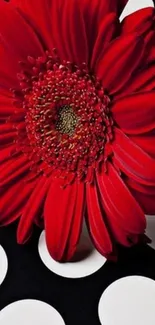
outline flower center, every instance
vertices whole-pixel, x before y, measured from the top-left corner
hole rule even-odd
[[[80,68],[66,61],[61,62],[57,55],[51,56],[47,55],[46,58],[40,58],[36,60],[32,58],[29,59],[34,75],[28,78],[28,76],[22,77],[21,87],[24,95],[23,106],[25,110],[25,116],[26,130],[28,141],[26,145],[44,164],[44,168],[50,170],[50,172],[57,171],[72,173],[80,178],[86,177],[90,166],[96,169],[100,162],[106,159],[105,154],[105,146],[113,140],[113,122],[109,106],[110,100],[98,81],[93,76],[89,74],[85,64]]]
[[[70,135],[70,136],[73,135],[76,126],[78,122],[78,118],[73,110],[70,106],[66,105],[65,105],[61,107],[58,114],[58,119],[56,123],[56,131],[57,129],[60,133],[64,133]]]

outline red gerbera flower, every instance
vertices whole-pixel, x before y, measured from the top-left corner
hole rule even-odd
[[[143,9],[129,16],[120,24],[115,11],[128,1],[54,0],[13,1],[15,6],[0,1],[1,20],[0,25],[0,185],[0,224],[5,225],[20,217],[17,234],[18,242],[25,243],[31,235],[34,223],[45,227],[47,244],[50,254],[57,260],[68,260],[73,256],[78,243],[84,216],[86,219],[91,238],[98,251],[109,258],[114,256],[116,243],[128,246],[138,242],[145,231],[146,223],[144,212],[155,213],[155,148],[154,144],[155,136],[155,60],[155,33],[153,29],[155,14],[154,8]]]

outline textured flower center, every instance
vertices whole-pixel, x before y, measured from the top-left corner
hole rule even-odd
[[[56,130],[57,130],[61,133],[65,133],[71,136],[72,134],[73,136],[74,131],[78,121],[78,118],[72,108],[68,105],[65,105],[61,107],[58,114],[58,119],[56,123]]]
[[[32,152],[38,156],[40,160],[44,162],[51,171],[58,170],[68,172],[72,172],[80,177],[86,176],[90,165],[94,168],[105,158],[104,153],[105,145],[113,140],[113,123],[109,107],[109,98],[105,93],[100,84],[93,76],[88,73],[85,64],[80,68],[68,62],[62,61],[56,56],[47,56],[45,61],[41,58],[37,60],[31,59],[32,70],[34,71],[34,75],[29,78],[27,76],[23,77],[21,84],[24,95],[23,107],[26,113],[25,119],[27,136],[29,141],[29,146]]]

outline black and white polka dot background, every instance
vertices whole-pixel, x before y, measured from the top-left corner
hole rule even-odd
[[[48,253],[46,246],[44,233],[35,227],[34,231],[34,235],[30,243],[25,246],[16,245],[16,223],[5,228],[0,228],[0,325],[80,325],[155,325],[155,217],[147,216],[147,233],[152,239],[151,245],[137,246],[130,249],[120,248],[118,261],[116,264],[109,262],[96,251],[92,246],[84,226],[82,237],[76,257],[75,262],[64,264],[59,264],[52,260]],[[140,8],[152,5],[152,0],[130,0],[123,13],[122,17]]]

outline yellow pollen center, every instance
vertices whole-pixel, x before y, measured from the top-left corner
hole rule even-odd
[[[74,132],[79,119],[78,118],[73,110],[70,106],[66,105],[59,110],[58,119],[56,125],[56,131],[57,129],[60,133],[64,133],[69,135],[69,136],[73,135]]]

